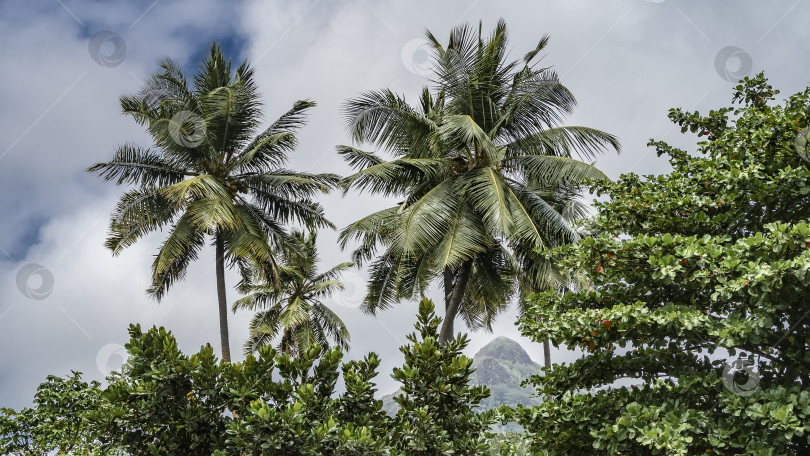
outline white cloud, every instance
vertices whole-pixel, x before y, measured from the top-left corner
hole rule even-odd
[[[11,401],[17,405],[27,402],[38,384],[49,372],[63,375],[72,370],[84,371],[88,378],[103,379],[103,373],[97,368],[99,351],[109,351],[109,344],[124,345],[128,340],[126,329],[130,323],[140,323],[145,330],[153,325],[164,326],[174,332],[182,350],[192,354],[207,342],[219,348],[219,338],[212,248],[203,252],[199,261],[190,266],[188,279],[176,285],[160,304],[146,296],[151,261],[162,238],[160,232],[150,236],[117,257],[112,257],[103,245],[112,198],[88,200],[87,207],[73,214],[55,218],[44,227],[40,242],[29,251],[27,257],[16,263],[4,263],[0,272],[4,285],[1,291],[0,346],[16,348],[4,351],[1,362],[3,402]],[[30,300],[17,288],[16,277],[21,267],[34,262],[48,269],[53,277],[52,293],[42,300]],[[232,350],[238,354],[246,334],[249,315],[243,313],[230,317]],[[31,287],[40,288],[39,277],[32,277]],[[237,278],[229,273],[227,282],[235,285]],[[234,291],[229,298],[235,299]]]

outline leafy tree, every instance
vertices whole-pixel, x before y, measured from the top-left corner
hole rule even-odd
[[[244,362],[228,363],[218,361],[210,345],[205,346],[196,354],[187,356],[178,351],[175,338],[163,328],[154,328],[143,334],[138,326],[131,326],[130,331],[132,338],[127,347],[130,358],[121,371],[110,377],[110,385],[100,395],[99,405],[85,415],[85,420],[103,435],[103,447],[122,448],[132,455],[226,455],[379,454],[386,441],[376,437],[387,428],[380,425],[387,422],[380,402],[374,399],[374,379],[379,360],[373,353],[361,361],[353,361],[342,365],[346,392],[336,397],[335,390],[342,353],[338,347],[324,351],[316,345],[297,357],[279,355],[269,346],[260,347],[256,356],[248,355]]]
[[[92,455],[114,454],[99,450],[98,436],[83,418],[83,414],[95,408],[99,400],[100,386],[98,382],[83,382],[79,373],[73,372],[69,377],[63,378],[51,376],[37,388],[32,408],[24,408],[18,412],[7,408],[0,409],[0,455],[39,456],[55,452],[55,454]]]
[[[296,359],[284,354],[275,360],[282,381],[265,383],[258,396],[252,399],[228,427],[228,447],[250,455],[276,455],[283,456],[335,454],[342,455],[373,456],[387,454],[388,445],[385,437],[390,420],[382,411],[382,402],[374,399],[375,388],[372,380],[380,361],[373,352],[362,361],[354,361],[344,364],[342,369],[347,391],[335,398],[335,387],[342,354],[338,346],[326,351],[318,358],[320,348],[316,346]],[[268,372],[252,371],[252,375],[269,376],[273,369]],[[269,348],[265,346],[259,350],[266,353]]]
[[[616,183],[599,183],[595,189],[611,198],[597,205],[599,212],[594,221],[598,234],[549,253],[549,260],[558,262],[568,271],[580,270],[590,285],[562,295],[549,292],[537,294],[520,325],[528,337],[549,334],[556,346],[562,344],[585,353],[577,362],[559,365],[532,380],[546,400],[542,405],[517,412],[539,454],[563,455],[610,454],[643,455],[650,454],[801,455],[810,453],[810,312],[807,273],[810,268],[810,172],[798,137],[810,125],[810,88],[789,98],[781,105],[771,104],[776,94],[762,74],[740,81],[732,99],[738,106],[711,111],[707,116],[675,109],[668,116],[685,131],[699,134],[698,157],[660,142],[651,142],[660,155],[667,155],[674,171],[662,176],[625,175]]]
[[[16,412],[4,409],[0,416],[0,448],[11,454],[38,455],[57,449],[63,454],[100,455],[104,454],[217,456],[234,455],[279,456],[323,455],[376,456],[436,455],[481,456],[492,454],[487,439],[488,425],[496,418],[495,412],[474,413],[480,402],[490,394],[485,387],[469,385],[473,362],[461,353],[468,341],[462,336],[440,346],[437,341],[440,319],[435,316],[432,302],[422,300],[416,334],[409,336],[410,343],[400,350],[406,355],[403,366],[394,370],[394,378],[404,383],[397,401],[401,407],[395,418],[387,415],[376,395],[375,379],[380,362],[376,354],[341,364],[343,355],[340,347],[325,349],[315,345],[293,357],[264,344],[242,362],[228,363],[217,359],[210,344],[189,357],[178,350],[175,338],[162,327],[143,332],[139,326],[130,326],[129,358],[120,371],[110,375],[106,389],[79,381],[78,373],[65,381],[51,376],[40,388],[34,408]],[[337,393],[337,384],[342,372],[343,392]]]
[[[339,279],[342,272],[352,266],[351,262],[342,263],[323,273],[317,274],[318,257],[316,247],[316,237],[314,233],[307,236],[301,232],[292,232],[293,242],[284,247],[283,256],[284,267],[279,270],[279,284],[266,282],[248,286],[240,291],[249,295],[235,302],[234,309],[261,310],[256,313],[250,324],[250,336],[245,345],[246,353],[252,352],[264,345],[268,345],[280,334],[279,350],[292,355],[305,353],[316,344],[328,349],[330,341],[347,350],[350,337],[348,330],[338,315],[320,300],[344,288]]]
[[[417,108],[389,90],[367,92],[347,103],[345,111],[353,141],[386,149],[395,159],[387,161],[375,154],[344,145],[337,149],[358,172],[343,181],[344,187],[403,199],[398,205],[367,216],[346,227],[340,235],[341,246],[360,241],[353,258],[357,264],[371,262],[369,289],[362,308],[371,313],[422,294],[430,282],[438,279],[444,290],[445,317],[439,341],[446,344],[453,336],[453,321],[459,315],[471,329],[490,327],[494,317],[507,304],[518,288],[522,294],[558,284],[549,264],[535,255],[536,248],[566,244],[578,238],[565,219],[582,208],[572,201],[586,178],[605,179],[603,172],[573,157],[591,158],[606,149],[619,149],[616,137],[592,128],[559,125],[576,104],[573,96],[559,81],[556,73],[532,62],[549,41],[547,36],[521,61],[507,61],[507,26],[501,20],[489,38],[466,24],[454,28],[445,47],[428,31],[435,71],[433,87],[423,89]]]
[[[476,409],[482,400],[490,396],[490,392],[486,386],[470,386],[470,376],[473,372],[472,360],[461,353],[469,341],[464,334],[442,345],[438,342],[440,319],[435,316],[433,303],[423,298],[420,303],[416,332],[406,338],[412,343],[399,348],[405,357],[403,366],[394,370],[393,377],[402,384],[401,393],[394,399],[400,408],[396,415],[391,437],[393,446],[403,455],[425,456],[434,455],[470,455],[487,454],[489,448],[485,433],[494,420],[494,412],[476,413]]]
[[[235,407],[231,392],[225,382],[228,365],[217,360],[212,347],[207,345],[198,353],[189,357],[181,353],[173,336],[163,328],[154,328],[144,333],[138,325],[130,326],[131,341],[126,345],[129,357],[121,371],[113,373],[109,378],[109,385],[101,394],[101,400],[97,408],[88,412],[86,419],[103,435],[103,447],[124,448],[129,455],[175,455],[182,454],[192,456],[211,455],[214,450],[224,447],[226,438],[225,431],[230,419],[225,413]],[[233,383],[232,388],[240,388]]]
[[[329,174],[309,174],[287,170],[282,167],[297,143],[295,133],[304,123],[306,111],[315,104],[309,101],[299,101],[286,113],[257,135],[262,109],[253,71],[246,60],[234,70],[215,42],[190,83],[179,66],[167,58],[137,95],[121,97],[120,102],[124,113],[146,128],[154,143],[154,148],[142,148],[128,143],[118,148],[112,161],[93,165],[87,170],[118,184],[135,184],[136,188],[123,194],[111,219],[109,236],[105,245],[116,255],[148,233],[168,226],[169,234],[157,254],[152,266],[152,285],[147,292],[160,301],[172,284],[185,276],[189,264],[196,259],[207,238],[211,239],[215,249],[222,358],[230,362],[224,268],[237,266],[246,279],[251,267],[263,269],[271,281],[278,279],[274,248],[289,241],[283,225],[288,222],[300,222],[310,228],[330,226],[320,205],[310,199],[316,194],[326,191],[337,182],[337,176]]]

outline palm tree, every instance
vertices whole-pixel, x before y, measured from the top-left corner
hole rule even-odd
[[[522,61],[507,61],[507,30],[502,19],[488,38],[464,24],[452,30],[448,46],[444,46],[428,31],[434,65],[433,87],[423,89],[417,108],[389,90],[371,91],[349,101],[344,109],[353,142],[370,144],[394,155],[389,162],[373,153],[342,145],[337,149],[358,172],[342,181],[346,192],[351,188],[402,199],[396,206],[368,215],[342,230],[339,241],[344,248],[352,241],[360,241],[353,258],[357,264],[370,263],[370,281],[363,309],[371,314],[423,292],[437,278],[444,289],[446,314],[440,334],[442,343],[452,338],[455,316],[461,316],[470,329],[490,327],[494,318],[515,295],[559,285],[558,274],[536,252],[541,249],[575,241],[577,236],[557,206],[558,198],[579,193],[587,179],[607,179],[596,167],[575,158],[591,159],[609,149],[619,150],[617,137],[592,128],[560,125],[564,115],[570,113],[576,101],[550,68],[539,68],[532,62],[549,41],[546,36]]]
[[[137,188],[124,192],[112,216],[106,246],[116,255],[148,233],[168,226],[169,233],[152,263],[152,283],[147,293],[159,301],[173,283],[184,278],[188,267],[209,238],[215,247],[216,276],[223,361],[230,362],[224,268],[237,266],[245,279],[253,268],[261,268],[271,281],[276,280],[278,273],[274,250],[290,241],[283,225],[289,222],[301,223],[312,229],[331,225],[319,204],[310,199],[317,193],[326,192],[337,183],[338,177],[330,174],[309,174],[283,169],[288,154],[297,144],[295,133],[305,122],[305,112],[315,104],[310,101],[300,101],[263,131],[258,131],[262,109],[252,70],[246,60],[232,72],[231,61],[223,56],[220,46],[214,43],[190,84],[178,65],[168,59],[161,62],[160,68],[135,95],[121,97],[120,102],[124,113],[146,128],[155,143],[151,149],[128,144],[120,146],[110,162],[95,164],[87,170],[117,184],[135,184]]]
[[[270,344],[280,334],[279,350],[292,355],[300,355],[316,344],[324,348],[329,347],[331,341],[345,349],[349,348],[350,335],[342,320],[320,300],[344,288],[339,279],[341,273],[352,266],[351,262],[342,263],[323,273],[317,274],[318,257],[315,242],[317,237],[314,233],[307,236],[298,231],[291,234],[294,242],[285,248],[283,253],[284,265],[280,270],[279,278],[280,286],[270,283],[261,283],[245,287],[241,291],[248,295],[235,303],[233,309],[261,310],[255,314],[250,325],[250,336],[245,345],[245,354],[256,351],[259,347]]]

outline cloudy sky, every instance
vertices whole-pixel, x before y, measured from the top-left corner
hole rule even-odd
[[[116,146],[127,141],[149,146],[145,131],[119,113],[118,96],[136,91],[161,57],[170,56],[190,71],[215,38],[235,60],[251,60],[265,101],[265,122],[270,122],[301,98],[318,102],[290,165],[303,171],[349,173],[333,146],[348,143],[340,114],[341,103],[362,91],[387,87],[412,99],[426,80],[425,28],[444,39],[455,24],[480,21],[490,30],[500,17],[508,21],[513,59],[533,48],[544,33],[551,36],[544,63],[553,66],[580,102],[568,124],[596,127],[619,136],[624,153],[601,158],[597,164],[613,178],[630,171],[645,174],[667,172],[667,164],[644,145],[653,137],[692,150],[695,138],[681,135],[665,118],[671,106],[703,111],[729,104],[734,79],[763,69],[783,95],[799,91],[810,82],[810,1],[806,0],[690,0],[558,0],[497,2],[477,1],[280,1],[148,0],[144,1],[4,0],[0,8],[0,154],[0,406],[26,406],[44,376],[78,370],[91,379],[102,379],[109,369],[119,366],[128,323],[163,325],[175,333],[183,350],[191,353],[209,341],[219,350],[213,254],[207,251],[190,269],[186,281],[175,286],[160,304],[145,297],[151,261],[162,235],[152,235],[114,259],[103,247],[107,220],[121,190],[83,172],[90,164],[109,159]],[[359,271],[346,276],[347,291],[330,302],[352,331],[352,358],[373,350],[384,357],[379,382],[383,393],[396,388],[388,374],[401,360],[397,350],[414,321],[415,306],[407,303],[373,318],[358,311],[366,273]],[[340,228],[389,202],[365,195],[323,197],[328,217]],[[473,334],[470,355],[498,334],[518,338],[514,312],[501,316],[494,333]],[[336,232],[322,232],[319,241],[324,267],[349,259],[335,246]],[[231,315],[231,344],[237,355],[246,336],[249,314]],[[520,338],[533,359],[541,361],[542,347]],[[571,360],[572,354],[556,352],[555,361]]]

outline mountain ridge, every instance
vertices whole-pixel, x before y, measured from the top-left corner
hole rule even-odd
[[[515,406],[519,404],[527,406],[536,405],[542,401],[532,396],[534,389],[521,387],[521,382],[530,377],[541,373],[541,365],[534,362],[528,354],[519,343],[507,337],[500,336],[495,338],[479,350],[473,357],[473,366],[475,370],[471,376],[471,384],[486,385],[493,394],[481,402],[479,411],[488,410],[503,405]],[[398,406],[393,399],[400,391],[396,391],[382,397],[384,410],[390,415],[395,414]]]

